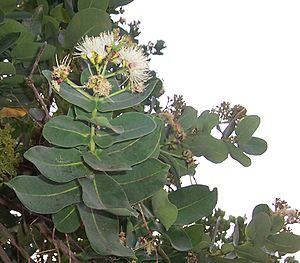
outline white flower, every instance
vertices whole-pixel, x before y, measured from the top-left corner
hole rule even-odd
[[[119,57],[123,63],[124,66],[128,69],[129,75],[129,79],[131,86],[132,91],[137,92],[141,92],[144,90],[140,88],[143,87],[144,82],[145,82],[150,78],[149,63],[149,59],[143,52],[142,48],[141,48],[137,46],[132,46],[128,47],[122,47],[120,51],[119,52]]]
[[[114,43],[114,37],[113,33],[109,32],[104,32],[97,36],[90,36],[92,37],[87,36],[83,37],[81,42],[80,42],[75,46],[76,52],[73,54],[76,56],[80,56],[84,58],[88,58],[93,64],[100,64],[101,62],[106,56],[110,47],[112,47]]]

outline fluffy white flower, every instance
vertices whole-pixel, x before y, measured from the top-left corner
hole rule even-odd
[[[104,32],[97,36],[90,36],[92,37],[87,36],[83,37],[81,42],[78,43],[75,47],[76,50],[74,54],[76,56],[80,56],[84,58],[88,58],[91,62],[95,63],[99,63],[106,57],[108,50],[114,43],[114,37],[113,33],[109,32]]]
[[[123,64],[128,70],[129,74],[129,79],[131,86],[132,91],[137,92],[141,92],[144,90],[140,88],[143,87],[143,83],[147,81],[150,77],[149,64],[149,58],[145,55],[144,54],[142,48],[141,48],[137,46],[132,46],[128,47],[122,47],[120,51],[119,52],[119,57]]]

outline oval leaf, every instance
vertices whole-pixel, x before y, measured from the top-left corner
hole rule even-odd
[[[105,210],[117,215],[126,216],[130,216],[135,214],[129,203],[126,195],[124,191],[120,185],[110,176],[104,173],[95,174],[94,178],[83,178],[79,180],[79,182],[82,188],[83,194],[82,198],[86,206],[96,209],[101,210]]]
[[[247,167],[251,165],[251,159],[246,155],[245,155],[241,149],[236,147],[235,145],[228,141],[225,142],[228,148],[230,156],[235,160],[237,161],[244,166]]]
[[[260,155],[264,153],[267,149],[267,142],[264,140],[260,138],[255,137],[251,137],[250,140],[243,144],[239,143],[239,148],[243,150],[246,153],[252,155]]]
[[[133,166],[131,171],[126,171],[126,173],[118,174],[114,175],[113,177],[120,185],[124,190],[130,203],[134,204],[148,198],[158,191],[163,188],[168,174],[169,166],[159,161],[160,160],[150,158],[144,162],[140,163],[139,165]]]
[[[270,236],[267,238],[267,242],[266,244],[267,248],[273,251],[278,251],[282,253],[295,253],[299,251],[300,249],[300,236],[294,234],[290,232],[281,232],[281,233],[274,235]]]
[[[63,147],[75,147],[81,145],[88,145],[90,140],[90,128],[86,125],[79,121],[74,121],[73,118],[66,116],[62,115],[53,118],[44,125],[43,131],[43,135],[47,141],[55,145]]]
[[[165,190],[161,189],[161,190],[154,194],[152,198],[152,205],[153,211],[155,215],[164,226],[167,230],[175,223],[178,213],[177,207],[169,201],[168,197],[168,193]]]
[[[78,9],[80,10],[88,8],[96,8],[101,9],[105,11],[106,10],[108,6],[109,0],[103,0],[99,1],[95,0],[78,0]]]
[[[66,207],[61,210],[57,213],[52,215],[52,218],[55,228],[59,231],[63,233],[71,233],[76,231],[79,227],[81,223],[80,215],[79,214],[77,208],[73,205]]]
[[[193,126],[194,126],[197,120],[197,109],[196,111],[193,107],[187,106],[185,108],[184,106],[183,112],[179,119],[178,118],[178,123],[181,125],[184,130],[187,130]]]
[[[80,202],[81,198],[81,193],[79,185],[74,181],[63,184],[55,183],[45,179],[41,176],[32,176],[23,175],[13,178],[7,185],[12,188],[16,193],[21,202],[30,210],[36,213],[45,214],[51,214],[56,213],[62,209],[72,204]]]
[[[187,251],[191,249],[193,247],[190,239],[186,232],[181,228],[183,227],[176,226],[172,226],[165,234],[166,236],[169,240],[173,248],[179,251]]]
[[[24,155],[25,158],[33,163],[44,176],[53,181],[62,183],[63,182],[68,182],[78,178],[89,176],[92,174],[92,171],[87,168],[83,163],[81,159],[81,154],[79,150],[73,149],[65,149],[53,148],[42,146],[34,146],[27,151]]]
[[[134,257],[134,252],[130,249],[122,245],[119,239],[119,230],[118,219],[113,218],[102,215],[99,211],[80,205],[78,208],[82,221],[85,227],[85,231],[87,236],[94,251],[103,256],[108,255],[113,255],[121,257]]]
[[[96,8],[88,8],[81,10],[75,14],[70,22],[67,27],[64,36],[64,48],[70,48],[76,45],[76,43],[80,41],[80,39],[86,35],[93,36],[98,34],[104,31],[110,30],[112,25],[111,20],[108,14],[104,11],[100,9]]]
[[[237,126],[235,130],[236,136],[237,134],[236,140],[238,144],[240,144],[247,143],[251,138],[254,133],[257,129],[260,123],[260,119],[258,116],[254,115],[249,115],[251,116],[247,116],[241,120],[241,121]]]
[[[215,187],[211,192],[208,187],[204,185],[193,185],[186,187],[182,188],[169,194],[169,200],[177,207],[178,211],[178,216],[175,224],[184,225],[190,224],[202,218],[202,217],[210,215],[215,207],[217,202],[217,190]]]
[[[127,91],[117,95],[107,98],[103,98],[99,100],[98,109],[100,112],[104,112],[117,110],[129,108],[139,104],[145,100],[151,94],[154,89],[156,85],[160,85],[161,80],[154,78],[153,77],[146,85],[145,91],[141,93],[132,93],[131,91]]]
[[[155,130],[156,124],[153,119],[142,113],[132,112],[128,112],[130,113],[125,113],[118,117],[110,121],[110,124],[115,127],[122,127],[123,131],[120,135],[111,130],[107,130],[98,132],[94,139],[98,146],[103,147],[107,147],[115,143],[129,140],[141,137],[150,133]]]

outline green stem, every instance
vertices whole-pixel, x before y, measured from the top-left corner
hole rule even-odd
[[[113,72],[109,74],[105,75],[105,78],[109,78],[115,76],[119,74],[126,73],[123,69],[119,69],[121,70],[117,70],[116,72]]]
[[[80,93],[87,98],[91,100],[95,98],[94,97],[90,95],[86,92],[83,90],[82,89],[86,87],[82,86],[79,86],[75,84],[75,83],[68,79],[65,80],[67,84],[68,84],[78,91]]]
[[[167,154],[176,158],[183,159],[184,160],[183,156],[182,155],[178,155],[165,151],[161,149],[161,151],[160,149],[161,153],[163,153]]]
[[[109,96],[102,98],[101,99],[101,100],[115,96],[124,92],[128,91],[130,89],[127,87],[125,88],[124,88],[109,95]]]
[[[108,61],[106,61],[102,69],[101,75],[104,76],[105,76],[105,72],[108,64]]]
[[[90,143],[89,147],[91,152],[95,153],[96,147],[95,142],[93,137],[95,136],[95,125],[91,123],[90,138]],[[92,118],[95,118],[97,114],[97,109],[94,109],[92,112]]]

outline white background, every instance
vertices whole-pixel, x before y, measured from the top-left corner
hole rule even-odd
[[[200,158],[197,170],[197,179],[199,183],[219,188],[218,206],[233,215],[250,215],[255,204],[266,203],[271,206],[277,196],[287,200],[292,207],[300,209],[299,194],[299,168],[300,160],[299,117],[300,51],[300,1],[235,0],[185,1],[136,0],[124,8],[126,21],[138,20],[142,21],[141,28],[140,42],[146,44],[150,39],[154,42],[159,39],[165,40],[167,47],[164,51],[165,56],[155,56],[151,62],[151,66],[163,80],[167,95],[182,94],[188,104],[197,109],[199,113],[225,101],[245,106],[248,110],[248,114],[258,114],[261,118],[261,124],[255,135],[268,141],[268,150],[263,156],[251,157],[252,164],[248,169],[229,158],[224,163],[216,165]],[[295,233],[300,234],[299,226]]]

